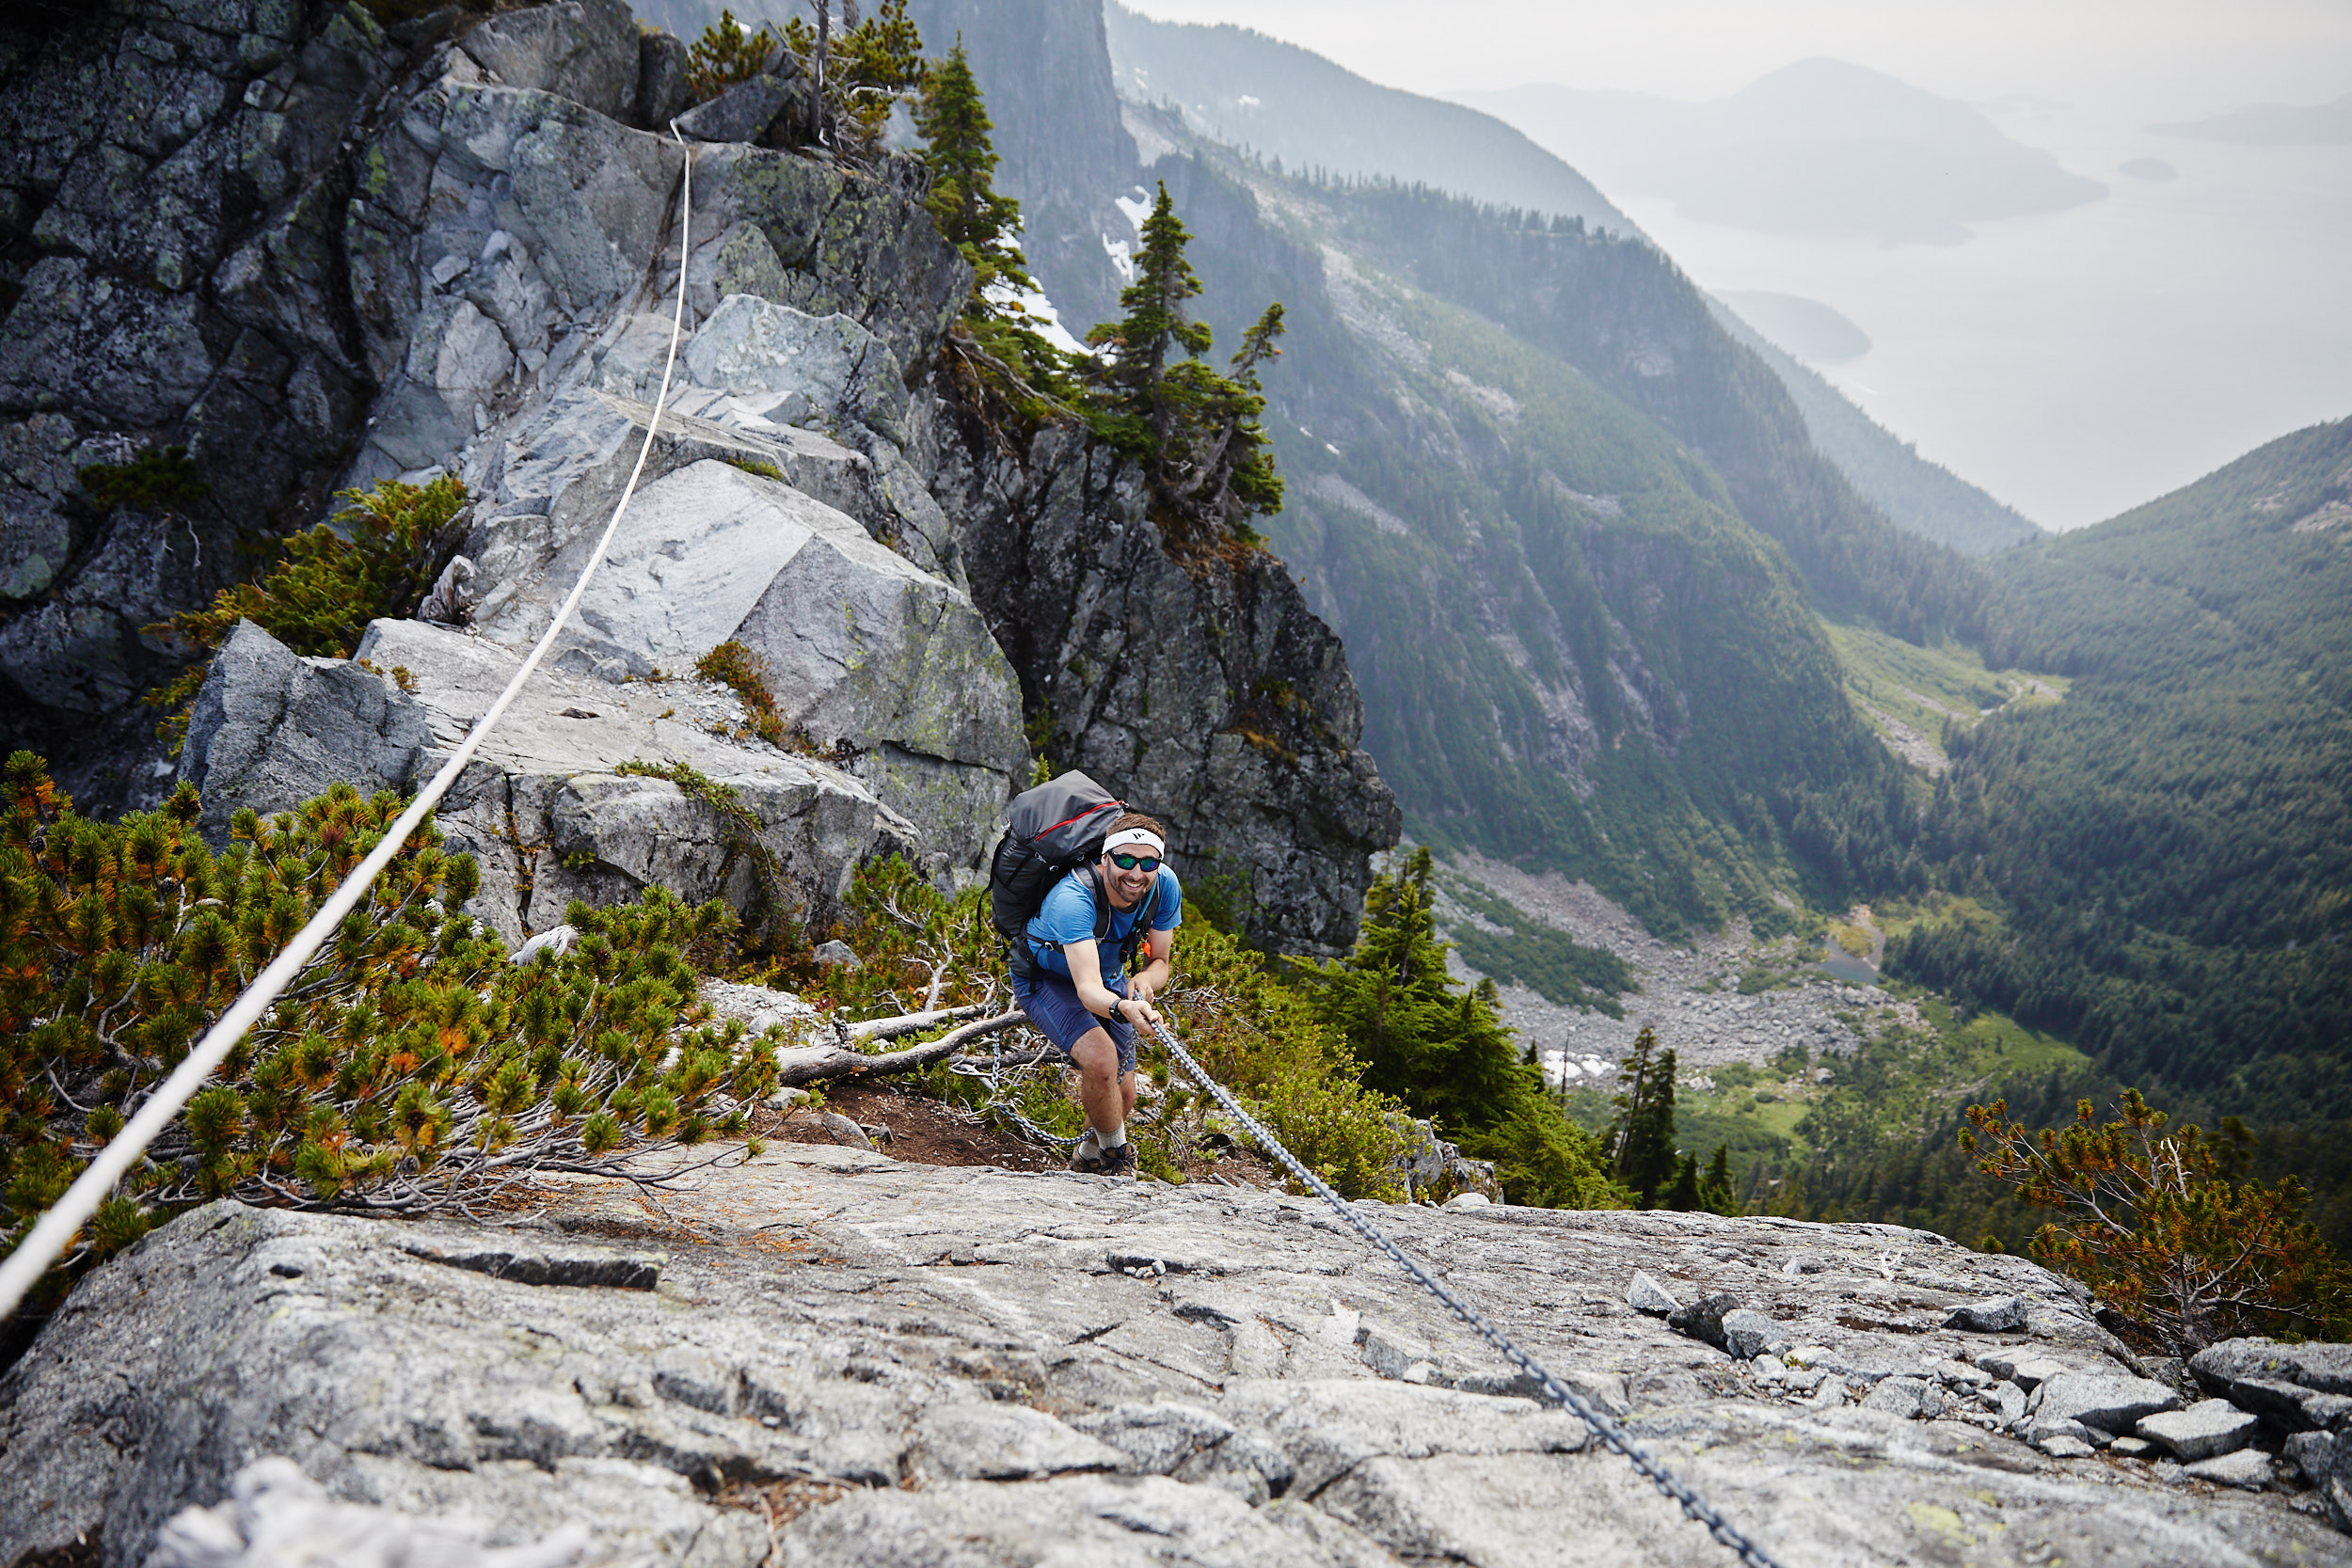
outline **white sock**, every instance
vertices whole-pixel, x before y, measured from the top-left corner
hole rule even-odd
[[[1123,1123],[1107,1134],[1098,1132],[1097,1136],[1101,1147],[1105,1149],[1115,1148],[1122,1146],[1127,1142]]]

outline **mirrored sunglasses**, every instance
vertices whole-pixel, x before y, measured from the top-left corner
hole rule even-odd
[[[1111,856],[1112,863],[1120,869],[1127,871],[1141,870],[1147,872],[1155,872],[1161,863],[1159,857],[1149,855],[1137,855],[1125,852],[1114,852]]]

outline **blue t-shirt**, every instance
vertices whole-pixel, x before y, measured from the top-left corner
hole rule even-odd
[[[1067,875],[1047,893],[1039,912],[1026,924],[1033,953],[1041,967],[1069,979],[1068,962],[1060,949],[1038,946],[1039,942],[1069,943],[1094,940],[1096,924],[1093,880],[1084,867]],[[1151,889],[1131,910],[1112,910],[1109,931],[1097,951],[1105,982],[1122,974],[1120,958],[1127,938],[1148,913],[1152,930],[1173,930],[1182,923],[1182,888],[1174,871],[1164,862]]]

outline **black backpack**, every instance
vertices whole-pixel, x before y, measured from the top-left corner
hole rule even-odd
[[[993,856],[990,887],[992,923],[1008,942],[1008,963],[1015,976],[1034,982],[1043,972],[1035,959],[1025,926],[1038,912],[1048,892],[1066,873],[1099,860],[1109,825],[1128,808],[1082,772],[1073,770],[1022,793],[1012,803],[1009,823]],[[1098,878],[1095,885],[1096,942],[1108,936],[1112,906]],[[1129,965],[1150,921],[1138,919],[1120,961],[1122,969]]]

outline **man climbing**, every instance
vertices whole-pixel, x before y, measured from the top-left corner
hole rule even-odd
[[[1182,887],[1166,860],[1165,829],[1149,816],[1129,811],[1111,823],[1099,860],[1072,870],[1049,890],[1024,936],[1039,973],[1025,977],[1016,964],[1011,985],[1016,1003],[1080,1072],[1080,1097],[1089,1125],[1069,1164],[1073,1171],[1104,1174],[1132,1173],[1136,1159],[1124,1128],[1136,1098],[1135,1026],[1161,1022],[1152,1001],[1170,977],[1174,930],[1181,921]],[[1129,974],[1138,957],[1149,960],[1138,973]]]

